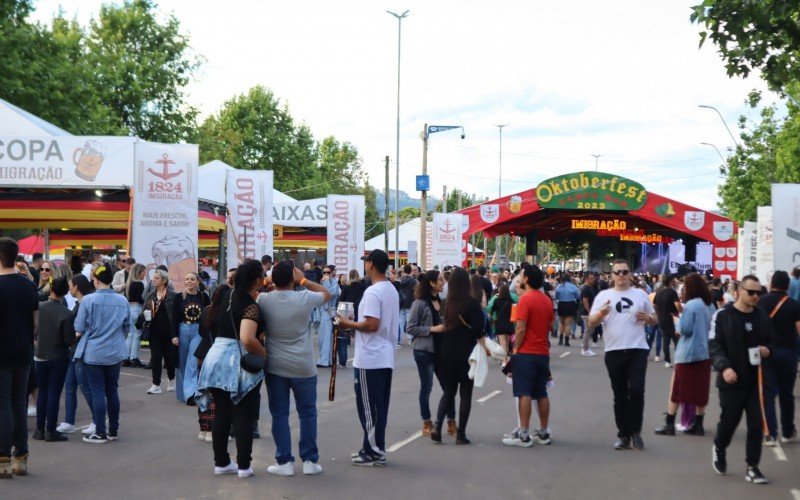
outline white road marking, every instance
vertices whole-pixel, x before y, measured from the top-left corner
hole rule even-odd
[[[138,375],[124,372],[121,371],[120,374],[123,375],[133,377],[140,378],[148,380],[151,380],[151,377],[147,376]]]
[[[560,358],[564,358],[572,353],[569,351],[567,351],[563,353],[558,357]]]
[[[782,448],[778,442],[776,442],[774,447],[773,450],[778,461],[784,461],[784,462],[788,461],[787,457]]]
[[[422,436],[422,431],[418,431],[406,439],[394,444],[387,448],[387,452],[394,452],[398,450],[404,446],[412,442]]]
[[[794,499],[795,500],[800,500],[800,490],[798,489],[793,489],[790,491]]]
[[[349,358],[347,361],[351,363],[353,362],[354,358]]]
[[[485,396],[477,400],[477,403],[483,403],[495,396],[502,393],[502,391],[498,390],[496,390]]]

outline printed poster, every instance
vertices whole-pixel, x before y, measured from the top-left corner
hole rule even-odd
[[[236,267],[247,259],[260,260],[263,255],[273,256],[274,239],[273,228],[273,171],[228,170],[226,185],[227,216],[226,245],[226,265],[229,269]]]

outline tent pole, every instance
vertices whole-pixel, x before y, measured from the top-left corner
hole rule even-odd
[[[49,229],[45,228],[43,232],[44,238],[44,256],[45,260],[50,260],[50,238]]]

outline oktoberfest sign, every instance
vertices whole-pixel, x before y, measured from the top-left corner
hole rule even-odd
[[[272,256],[274,239],[273,226],[273,171],[265,171],[229,170],[227,173],[226,194],[228,214],[227,221],[227,267],[231,268],[237,266],[246,259],[259,259],[264,255]]]
[[[647,201],[647,191],[641,184],[626,178],[598,172],[577,172],[556,177],[546,180],[539,184],[536,189],[537,202],[542,208],[563,209],[617,210],[635,210],[644,206]]]
[[[353,268],[363,275],[363,262],[360,258],[364,255],[365,215],[365,201],[364,196],[358,195],[349,196],[335,195],[328,195],[327,200],[327,262],[335,266],[337,275],[347,275]]]
[[[135,156],[131,245],[131,256],[144,265],[152,275],[152,270],[161,265],[167,266],[170,281],[175,291],[182,291],[186,272],[197,272],[198,224],[198,145],[157,144],[140,141],[135,144],[134,152]]]

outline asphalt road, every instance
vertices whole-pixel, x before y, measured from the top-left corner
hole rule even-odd
[[[475,389],[468,433],[473,445],[456,447],[450,437],[441,446],[419,436],[418,378],[410,347],[398,350],[387,433],[388,466],[384,468],[358,468],[350,464],[349,455],[360,447],[361,431],[356,414],[351,366],[338,372],[336,401],[327,402],[329,371],[321,368],[318,384],[318,442],[324,474],[305,477],[298,462],[295,477],[276,477],[265,472],[274,455],[266,393],[262,392],[260,429],[263,437],[254,444],[254,477],[214,476],[211,445],[197,440],[197,409],[177,403],[173,393],[146,395],[150,383],[149,370],[125,368],[120,379],[122,410],[119,441],[101,445],[83,444],[76,433],[65,443],[31,441],[30,476],[0,481],[0,498],[164,499],[205,498],[327,499],[332,498],[475,499],[650,499],[800,499],[800,443],[763,451],[761,469],[772,483],[760,487],[744,482],[744,432],[743,421],[728,452],[729,474],[723,478],[714,474],[710,466],[711,443],[719,413],[717,395],[714,389],[706,420],[706,436],[655,437],[652,430],[662,423],[671,370],[651,361],[648,367],[644,434],[645,451],[613,451],[614,433],[610,386],[601,355],[595,358],[580,357],[580,348],[552,346],[551,365],[556,385],[551,391],[553,445],[528,448],[505,447],[501,442],[502,435],[517,424],[510,388],[496,368],[484,387]],[[78,425],[86,425],[91,421],[83,400],[79,402]],[[294,414],[291,421],[296,455],[298,422]],[[430,400],[434,409],[440,394],[437,386]],[[236,445],[229,443],[233,457]]]

